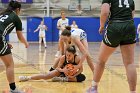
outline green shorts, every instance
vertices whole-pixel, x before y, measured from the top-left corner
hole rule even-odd
[[[108,46],[112,47],[116,47],[120,45],[124,45],[136,43],[136,37],[135,26],[133,20],[128,20],[130,21],[123,21],[119,22],[117,21],[113,21],[109,22],[107,27],[103,38],[103,42]]]
[[[7,41],[2,37],[0,37],[0,56],[5,56],[3,55],[11,54],[11,49],[8,45]]]

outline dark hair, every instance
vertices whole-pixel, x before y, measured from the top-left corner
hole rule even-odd
[[[69,36],[67,37],[71,36],[71,32],[69,30],[65,29],[64,30],[61,34],[63,36]]]
[[[70,31],[71,30],[71,26],[66,26],[65,28]]]
[[[76,49],[74,45],[71,45],[65,50],[74,54],[76,53]]]
[[[0,14],[2,14],[6,12],[11,12],[17,9],[17,8],[21,9],[21,4],[19,2],[11,0],[8,5],[7,9],[1,13]]]

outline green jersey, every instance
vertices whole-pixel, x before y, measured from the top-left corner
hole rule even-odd
[[[109,20],[131,20],[132,18],[132,12],[135,8],[135,5],[133,0],[103,0],[102,3],[102,4],[106,3],[110,4],[110,15]]]
[[[5,36],[11,32],[14,28],[15,26],[16,28],[16,30],[22,31],[22,25],[21,21],[17,15],[16,16],[15,12],[6,12],[0,15],[0,34],[1,36]]]

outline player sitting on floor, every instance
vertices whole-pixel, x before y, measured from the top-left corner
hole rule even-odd
[[[80,58],[77,54],[76,56],[76,51],[75,46],[72,45],[70,46],[66,49],[66,51],[65,55],[61,56],[58,60],[59,60],[58,66],[55,70],[51,71],[47,74],[40,74],[32,76],[19,76],[19,81],[37,80],[43,79],[46,80],[53,78],[53,81],[61,81],[76,82],[81,82],[85,80],[86,78],[84,74],[81,74],[83,70],[83,66],[82,65],[79,69],[75,69],[74,66],[74,65],[78,65],[80,62]],[[58,76],[62,76],[63,77],[58,77]]]

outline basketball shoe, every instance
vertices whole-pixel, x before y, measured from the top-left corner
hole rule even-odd
[[[97,86],[92,86],[85,92],[88,93],[98,93],[97,88]]]
[[[19,81],[22,82],[30,80],[32,78],[29,76],[19,76]]]
[[[22,91],[21,91],[16,88],[17,89],[13,90],[12,89],[8,92],[11,93],[26,93]]]
[[[68,80],[68,78],[66,77],[53,77],[52,80],[54,82],[67,82]]]

